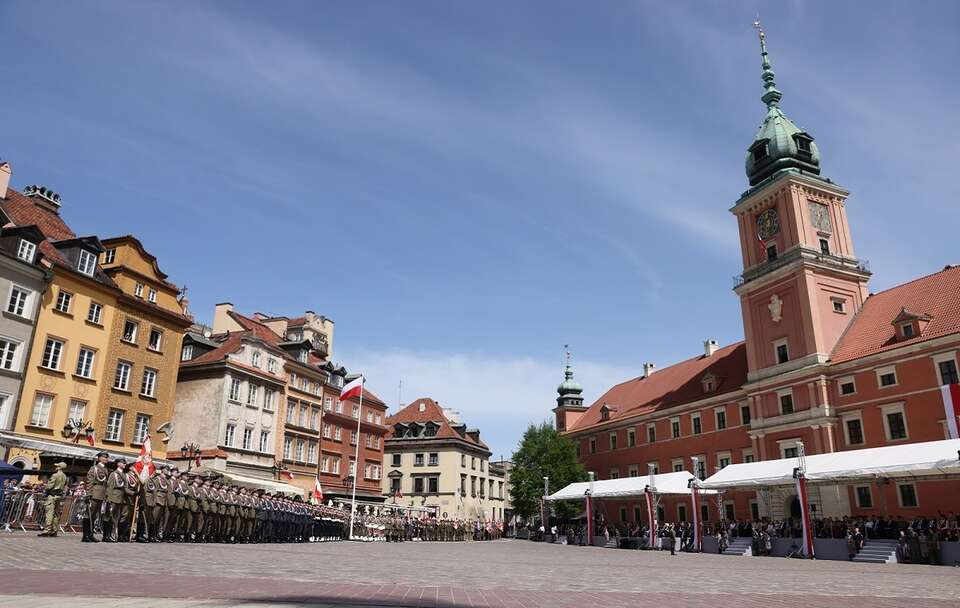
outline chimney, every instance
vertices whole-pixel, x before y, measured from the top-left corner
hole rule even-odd
[[[59,209],[61,206],[60,195],[52,190],[44,186],[31,185],[24,188],[23,194],[38,202],[42,206],[55,213],[59,213]]]
[[[709,357],[713,355],[719,348],[717,341],[712,339],[704,341],[704,356]]]
[[[9,161],[0,161],[0,199],[5,199],[7,190],[8,189],[12,173],[12,168]]]
[[[650,376],[655,370],[656,365],[651,362],[647,362],[643,364],[643,377],[645,378]]]
[[[213,323],[213,333],[222,333],[233,330],[236,331],[237,324],[229,317],[227,313],[232,312],[234,308],[232,303],[224,302],[215,305],[215,311]]]

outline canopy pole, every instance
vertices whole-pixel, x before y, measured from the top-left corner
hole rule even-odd
[[[695,456],[691,458],[693,467],[693,477],[689,482],[691,494],[691,498],[693,513],[693,546],[692,550],[695,552],[702,552],[702,536],[700,516],[700,500],[699,496],[700,480],[698,476],[699,468],[699,458]]]
[[[589,472],[589,486],[586,495],[587,532],[586,534],[588,546],[592,546],[594,533],[593,524],[593,505],[592,496],[594,489],[594,481],[595,477],[593,472]]]
[[[656,547],[657,529],[657,515],[654,503],[654,496],[656,491],[655,482],[655,465],[651,463],[648,466],[648,484],[645,490],[648,514],[649,530],[649,548],[652,549]]]
[[[797,496],[801,506],[802,536],[803,554],[807,557],[812,559],[815,558],[810,512],[810,508],[807,491],[807,481],[805,475],[806,471],[805,466],[805,455],[803,442],[798,440],[796,443],[797,447],[798,461],[799,466],[794,469],[794,477],[796,481]]]

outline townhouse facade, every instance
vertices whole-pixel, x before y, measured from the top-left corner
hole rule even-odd
[[[384,480],[383,489],[388,505],[392,504],[430,509],[438,518],[477,521],[504,521],[509,503],[505,469],[490,462],[491,452],[481,439],[479,430],[467,427],[453,411],[444,409],[433,399],[425,397],[415,400],[388,418],[386,422],[391,429],[386,441],[385,456],[389,470]]]

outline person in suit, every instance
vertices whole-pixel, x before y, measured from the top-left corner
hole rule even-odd
[[[122,525],[122,520],[125,498],[126,477],[125,472],[126,463],[124,459],[120,458],[115,461],[115,467],[108,477],[105,496],[107,508],[103,534],[103,542],[118,542],[118,530]]]
[[[59,530],[59,522],[62,499],[67,480],[64,470],[68,465],[64,462],[58,462],[54,464],[55,471],[45,485],[45,491],[46,495],[45,504],[45,524],[43,530],[37,535],[41,537],[57,537]]]

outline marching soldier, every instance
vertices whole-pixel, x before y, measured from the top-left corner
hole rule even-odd
[[[98,542],[94,535],[99,523],[102,531],[102,511],[106,493],[106,489],[109,472],[106,465],[109,459],[109,453],[102,451],[96,455],[96,461],[87,472],[85,484],[88,495],[87,510],[86,516],[89,521],[89,534],[84,538],[85,542]]]
[[[203,488],[203,481],[199,476],[195,476],[191,488],[191,493],[193,494],[196,505],[196,509],[194,512],[194,521],[190,532],[194,542],[200,542],[205,524],[205,513],[203,503],[205,500],[206,494]]]
[[[177,533],[180,517],[180,510],[178,506],[179,482],[179,470],[175,468],[171,468],[168,481],[167,498],[167,516],[164,529],[164,540],[167,542],[175,542],[177,538]]]
[[[191,515],[187,507],[187,498],[189,485],[187,479],[187,474],[181,474],[177,471],[176,507],[178,512],[178,519],[177,523],[176,534],[180,541],[183,541],[184,537],[187,533],[189,525],[192,522]]]
[[[185,522],[181,527],[182,536],[181,540],[184,542],[190,542],[194,528],[198,520],[197,516],[200,508],[196,488],[197,477],[184,474],[180,480],[186,485],[183,489],[185,504],[183,514]]]
[[[168,498],[168,494],[170,491],[170,477],[169,468],[165,466],[159,469],[155,484],[154,509],[153,517],[155,528],[154,533],[155,539],[158,543],[166,539],[167,529],[169,517]]]
[[[103,542],[118,542],[118,530],[121,526],[124,508],[126,480],[124,469],[126,464],[122,458],[118,458],[115,462],[115,469],[108,475],[106,490],[107,517],[103,529]]]
[[[156,542],[156,521],[154,517],[156,506],[157,479],[162,475],[158,469],[142,484],[140,496],[140,507],[145,529],[145,542]]]
[[[55,472],[45,484],[46,499],[45,502],[45,523],[43,531],[38,534],[38,536],[45,537],[54,537],[58,536],[59,526],[60,511],[64,489],[67,483],[67,477],[63,471],[67,466],[65,462],[58,462],[54,464]]]

